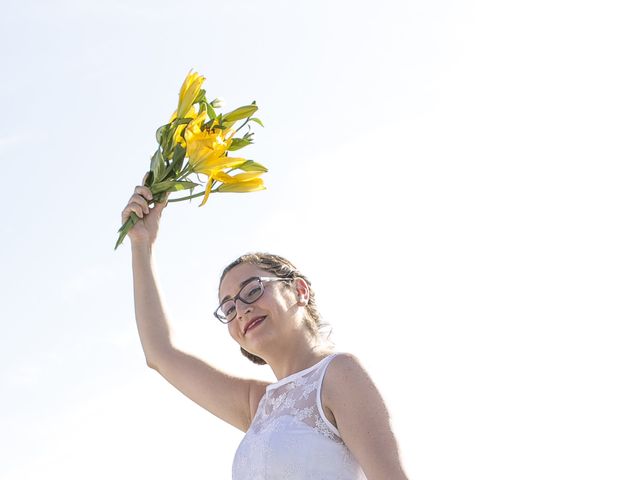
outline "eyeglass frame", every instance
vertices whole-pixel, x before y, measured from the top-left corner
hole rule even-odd
[[[248,305],[254,303],[262,297],[264,293],[265,289],[264,283],[272,281],[290,281],[294,278],[284,277],[264,277],[254,276],[256,277],[251,277],[245,280],[240,288],[239,292],[232,298],[229,298],[221,303],[214,312],[214,316],[222,323],[226,325],[232,322],[237,316],[237,308],[236,313],[232,319],[228,321],[225,321],[218,316],[218,312],[224,304],[233,300],[234,306],[238,299],[239,299],[244,303]],[[258,280],[262,288],[262,293],[254,300],[250,302],[245,301],[245,300],[239,296],[246,286],[250,284],[254,280]]]

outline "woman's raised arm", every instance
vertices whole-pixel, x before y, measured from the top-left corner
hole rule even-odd
[[[259,381],[234,377],[210,365],[204,361],[175,347],[171,337],[171,327],[164,308],[153,264],[153,246],[158,230],[161,213],[166,205],[166,201],[149,208],[148,203],[151,193],[147,187],[138,186],[122,214],[124,222],[132,210],[141,218],[128,233],[131,243],[135,313],[138,330],[147,365],[157,371],[168,381],[189,398],[224,421],[246,432],[251,422],[251,412],[255,410],[257,403],[267,384]]]

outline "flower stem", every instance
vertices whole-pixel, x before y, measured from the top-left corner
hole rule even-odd
[[[200,197],[204,195],[205,195],[206,190],[203,190],[202,192],[192,195],[175,199],[171,199],[167,201],[170,202],[177,202],[187,200],[194,198]],[[211,193],[214,193],[219,190],[213,188],[218,182],[214,181],[211,186]]]
[[[183,172],[179,174],[176,180],[178,181],[182,180],[192,173],[194,173],[193,172],[190,167],[191,166],[187,166]]]
[[[237,129],[236,128],[236,132],[238,132],[249,122],[250,118],[247,118],[241,126]]]
[[[203,192],[185,197],[181,197],[176,199],[169,199],[168,202],[177,202],[186,200],[199,197],[204,195],[205,194],[204,190]]]
[[[134,225],[139,219],[139,218],[136,214],[132,212],[126,222],[120,227],[119,232],[119,236],[115,245],[114,250],[115,250],[123,243],[124,239],[128,233]]]

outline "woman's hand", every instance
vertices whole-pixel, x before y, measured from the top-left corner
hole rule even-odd
[[[127,234],[132,244],[145,244],[150,246],[155,242],[159,228],[161,214],[168,202],[168,192],[164,197],[162,202],[156,203],[153,207],[149,208],[149,203],[153,201],[153,197],[151,191],[148,187],[144,186],[148,172],[143,179],[143,185],[136,186],[128,204],[122,212],[122,223],[124,224],[133,212],[140,218]]]

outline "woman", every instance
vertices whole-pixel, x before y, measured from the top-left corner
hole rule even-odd
[[[272,383],[235,377],[175,347],[172,343],[169,323],[164,312],[153,268],[152,255],[162,212],[167,203],[167,199],[150,208],[151,192],[146,186],[137,186],[122,214],[123,223],[133,211],[140,219],[128,234],[131,243],[136,320],[147,364],[189,398],[219,418],[247,433],[236,452],[233,464],[233,480],[329,479],[334,480],[406,480],[396,440],[391,428],[388,411],[375,385],[356,357],[350,354],[333,352],[322,340],[320,321],[310,283],[289,261],[275,255],[253,254],[242,256],[224,270],[219,287],[220,304],[214,315],[227,326],[230,335],[240,346],[243,354],[255,363],[269,365],[279,381]]]

